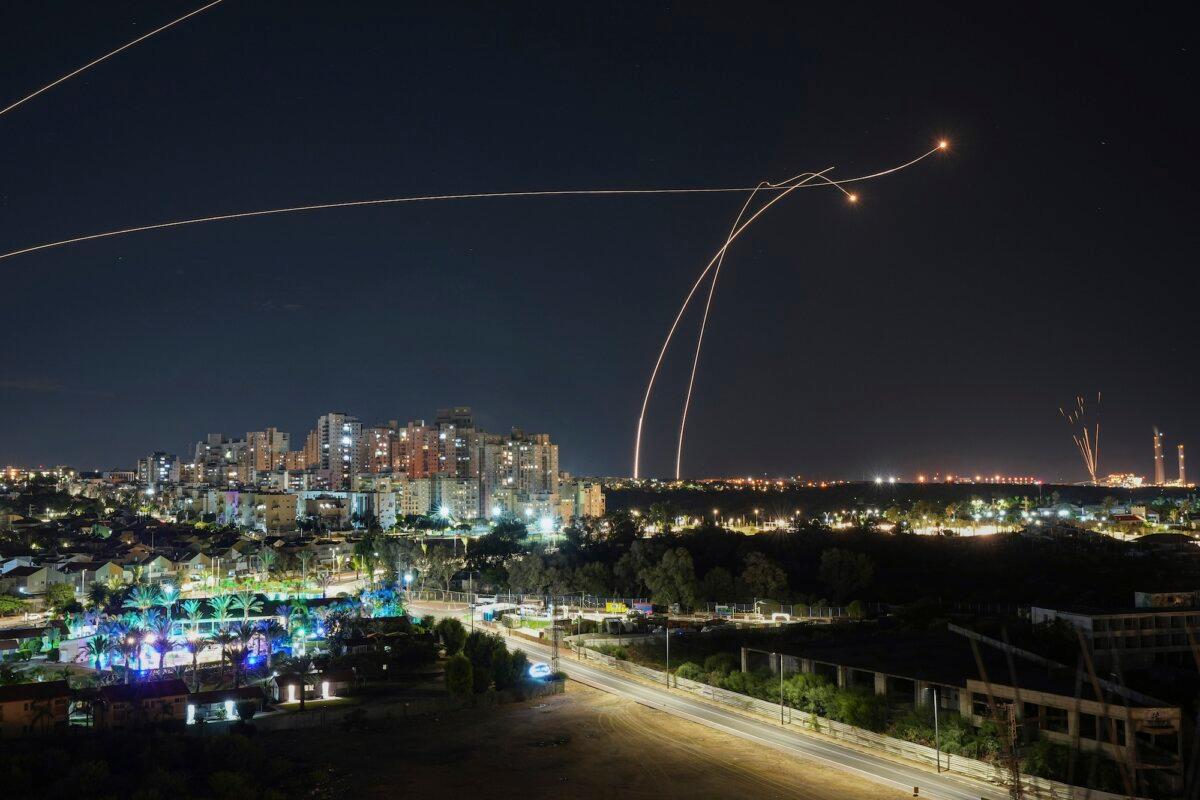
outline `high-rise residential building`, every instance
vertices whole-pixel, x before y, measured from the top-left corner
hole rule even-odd
[[[393,452],[398,444],[398,437],[394,422],[388,426],[378,426],[362,429],[359,445],[359,459],[365,471],[373,473],[379,473],[393,470]]]
[[[398,430],[396,450],[393,456],[393,472],[405,472],[410,478],[426,478],[438,472],[439,454],[439,435],[436,427],[427,426],[424,420],[409,421],[404,429]]]
[[[437,474],[460,478],[478,478],[480,473],[478,460],[477,435],[470,407],[455,407],[447,409],[439,409],[436,422],[438,446]]]
[[[438,515],[447,517],[457,522],[473,520],[480,516],[480,481],[476,478],[439,475],[431,479],[433,492],[432,511]]]
[[[279,431],[272,426],[263,431],[247,432],[246,437],[250,459],[255,473],[264,473],[284,468],[284,461],[290,446],[290,434]]]
[[[559,480],[560,518],[568,523],[588,517],[602,517],[605,512],[605,501],[600,481],[573,478],[567,473],[562,473]]]
[[[181,465],[176,455],[157,451],[137,461],[137,481],[151,489],[156,489],[163,484],[176,484],[180,482],[181,472]]]
[[[348,489],[350,476],[362,469],[359,445],[362,427],[360,421],[355,417],[339,412],[331,412],[318,418],[316,429],[320,450],[318,469],[328,472],[331,489],[337,490]]]
[[[508,436],[483,434],[480,445],[481,507],[491,516],[497,516],[497,507],[503,512],[515,514],[535,501],[539,507],[548,503],[554,506],[557,516],[558,492],[558,446],[552,443],[548,434],[525,434],[518,428]]]
[[[248,446],[246,440],[231,440],[221,433],[210,434],[196,445],[193,461],[193,477],[195,481],[213,486],[226,486],[252,481],[251,468],[248,457]]]
[[[1163,435],[1156,426],[1153,431],[1154,465],[1154,484],[1160,486],[1165,485],[1165,468],[1163,450]]]

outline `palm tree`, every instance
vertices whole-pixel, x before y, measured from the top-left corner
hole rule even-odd
[[[253,591],[243,590],[232,597],[231,606],[235,609],[241,611],[243,616],[243,626],[248,622],[248,618],[251,613],[258,614],[263,610],[263,605],[261,601]]]
[[[156,588],[145,586],[134,586],[121,607],[137,610],[144,624],[149,609],[158,603],[161,595]]]
[[[197,632],[193,630],[188,632],[183,646],[185,650],[192,655],[192,691],[195,692],[199,691],[198,677],[198,654],[204,650],[211,642],[207,639],[199,636]]]
[[[259,555],[259,559],[266,576],[269,578],[277,561],[277,553],[269,547],[261,549]]]
[[[273,618],[259,624],[259,632],[266,647],[268,663],[272,654],[278,646],[284,642],[289,640],[290,635],[288,629]]]
[[[293,627],[298,623],[302,624],[309,619],[309,609],[303,602],[294,601],[286,607],[287,631],[289,636]]]
[[[217,627],[221,627],[228,618],[228,613],[233,598],[231,595],[219,594],[207,599],[207,604],[212,611]]]
[[[160,612],[150,617],[147,627],[146,638],[159,657],[158,676],[162,676],[163,666],[166,654],[175,648],[175,643],[170,639],[174,622],[166,612]]]
[[[181,606],[185,619],[194,631],[198,629],[198,624],[201,617],[201,608],[202,602],[198,599],[194,598],[190,598],[182,601]]]
[[[238,641],[238,636],[228,629],[222,629],[211,638],[211,642],[217,645],[221,648],[221,668],[224,669],[225,662],[228,658],[232,664],[232,651]]]
[[[95,580],[89,587],[87,592],[90,604],[94,607],[102,608],[107,604],[110,598],[110,592],[107,586],[103,583]]]
[[[301,568],[301,577],[303,582],[307,583],[307,574],[309,565],[313,558],[313,552],[307,549],[299,551],[296,556]]]
[[[256,626],[244,623],[235,627],[232,632],[234,636],[234,653],[237,657],[234,670],[234,689],[239,688],[242,669],[251,649],[252,640],[260,633]]]
[[[305,693],[308,676],[312,675],[314,671],[312,661],[306,656],[288,658],[281,666],[280,674],[293,674],[299,677],[300,681],[299,694],[299,711],[303,712],[305,708]]]
[[[112,638],[104,634],[95,634],[83,646],[82,651],[91,662],[97,671],[102,671],[104,664],[104,659],[113,651],[115,644]]]

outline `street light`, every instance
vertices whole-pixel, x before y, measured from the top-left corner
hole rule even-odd
[[[937,687],[928,687],[926,691],[931,693],[933,700],[933,707],[935,734],[935,753],[936,771],[940,774],[940,736],[938,718],[938,692]]]

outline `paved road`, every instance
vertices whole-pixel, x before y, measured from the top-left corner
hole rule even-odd
[[[772,725],[708,703],[686,693],[666,691],[665,687],[656,688],[621,674],[570,658],[565,648],[559,660],[559,668],[572,679],[601,690],[626,697],[653,708],[750,740],[784,751],[811,758],[882,784],[908,791],[919,786],[920,796],[948,800],[997,800],[1008,796],[1006,790],[957,776],[937,775],[813,736]],[[515,637],[507,637],[508,646],[520,649],[542,661],[549,661],[549,648]],[[411,610],[419,614],[448,615],[461,616],[465,611],[412,603]]]

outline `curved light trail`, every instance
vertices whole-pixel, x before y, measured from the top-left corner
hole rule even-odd
[[[715,290],[726,252],[722,252],[715,266],[707,297],[696,343],[690,375],[681,416],[677,445],[675,468],[675,480],[681,479],[681,461],[687,418],[693,393],[700,355]],[[820,179],[840,190],[852,204],[857,201],[857,196],[848,192],[825,176],[823,173],[804,173],[777,184],[762,182],[756,190],[752,192],[735,219],[729,235],[735,230],[752,202],[758,190],[765,188],[774,189],[781,188],[802,177],[804,183],[811,179]],[[669,335],[662,352],[664,353],[670,338]],[[686,309],[686,300],[681,312]]]
[[[707,274],[724,254],[735,239],[770,207],[797,189],[814,187],[808,181],[815,177],[824,179],[826,185],[838,188],[854,203],[858,197],[845,191],[844,185],[875,179],[898,172],[919,163],[933,154],[948,149],[948,142],[942,140],[932,149],[908,161],[896,166],[865,175],[835,181],[824,178],[824,173],[829,172],[831,167],[816,173],[802,173],[809,176],[799,183],[788,185],[786,181],[778,184],[767,184],[768,188],[781,189],[778,194],[751,215],[749,219],[734,228],[725,242],[706,266],[688,293],[669,330],[648,382],[636,428],[633,467],[633,479],[640,479],[640,448],[644,425],[644,419],[655,380],[672,337],[685,310]],[[761,187],[746,191],[757,192]]]
[[[40,251],[89,241],[169,228],[266,216],[336,209],[436,201],[577,196],[602,196],[668,194],[741,193],[754,192],[757,187],[719,187],[715,188],[597,189],[573,190],[547,190],[429,195],[349,201],[288,207],[213,215],[118,229],[64,239],[0,253],[0,260]]]
[[[0,110],[0,117],[41,94],[67,81],[94,66],[132,47],[145,40],[217,5],[224,0],[213,0],[213,1],[135,39],[116,49],[111,51],[46,85]]]
[[[580,196],[608,196],[674,194],[746,193],[757,191],[757,187],[704,187],[696,188],[606,189],[547,190],[425,195],[337,202],[228,213],[117,229],[63,239],[0,253],[0,261],[44,250],[101,239],[157,230],[201,224],[276,215],[336,209],[424,202],[461,200]],[[877,177],[904,168],[907,164],[877,174],[829,182],[836,186]]]

